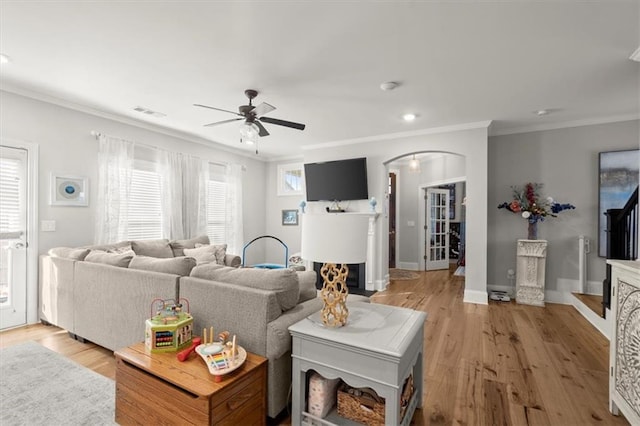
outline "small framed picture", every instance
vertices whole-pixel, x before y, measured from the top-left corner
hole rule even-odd
[[[297,226],[298,224],[298,210],[282,210],[282,225],[285,226]]]
[[[51,189],[50,198],[50,205],[65,206],[88,206],[88,191],[89,189],[87,177],[75,176],[52,173],[50,179],[50,185]]]

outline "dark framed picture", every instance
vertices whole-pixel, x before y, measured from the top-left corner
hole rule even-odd
[[[613,151],[599,153],[599,227],[598,244],[599,250],[598,255],[601,257],[606,257],[606,229],[607,219],[604,213],[610,209],[622,209],[638,186],[639,178],[640,150],[634,149],[635,150]]]
[[[287,226],[297,226],[298,224],[298,210],[282,210],[282,225]]]

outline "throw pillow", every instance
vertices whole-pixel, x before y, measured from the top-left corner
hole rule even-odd
[[[300,291],[298,303],[301,303],[306,301],[317,297],[317,288],[316,290],[317,275],[315,271],[306,271],[302,272],[295,272],[297,273]]]
[[[97,250],[93,250],[83,259],[87,262],[107,264],[108,265],[127,268],[129,264],[134,256],[129,254],[125,254],[109,253]]]
[[[68,259],[82,261],[88,255],[90,251],[89,249],[77,248],[59,247],[49,249],[48,254],[52,257],[66,258]]]
[[[214,262],[220,265],[224,265],[225,263],[226,250],[227,246],[226,244],[218,245],[208,245],[196,244],[197,248],[190,249],[184,248],[184,255],[193,257],[197,260],[198,264],[203,263]]]
[[[299,288],[298,277],[295,271],[287,269],[236,268],[223,266],[225,267],[206,269],[207,279],[226,283],[240,285],[275,292],[281,309],[284,311],[291,309],[297,305],[299,297]],[[191,276],[202,278],[206,277],[198,276],[201,272],[197,266],[192,272]]]
[[[172,249],[174,257],[183,256],[186,254],[182,251],[186,248],[191,249],[196,248],[196,244],[209,244],[210,242],[208,235],[203,235],[190,239],[178,240],[174,240],[169,243]]]
[[[182,276],[188,276],[192,270],[196,265],[196,260],[191,257],[161,258],[157,258],[145,256],[134,256],[129,266],[129,269],[134,269],[152,271]]]
[[[226,267],[215,263],[203,263],[205,264],[200,264],[193,268],[190,274],[191,278],[192,277],[200,278],[208,280],[216,280],[214,271],[221,268]]]
[[[131,246],[134,252],[138,255],[160,258],[173,258],[174,256],[172,249],[167,239],[159,239],[157,240],[137,240],[131,242]]]

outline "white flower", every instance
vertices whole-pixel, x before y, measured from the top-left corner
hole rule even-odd
[[[553,204],[554,203],[554,199],[553,198],[549,196],[546,200],[549,205]]]
[[[523,211],[525,212],[522,212],[522,217],[526,219],[528,219],[530,217],[531,213],[527,211]]]

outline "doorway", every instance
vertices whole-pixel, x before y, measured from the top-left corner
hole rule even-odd
[[[397,176],[396,172],[390,172],[388,175],[388,189],[389,209],[388,213],[389,219],[389,233],[388,237],[389,253],[389,268],[396,268],[396,198]]]
[[[426,225],[423,227],[424,233],[424,246],[423,257],[425,264],[424,270],[440,270],[449,268],[449,220],[450,190],[446,189],[432,188],[425,188],[424,202],[425,206],[425,215],[424,220]]]
[[[37,245],[35,236],[36,210],[36,182],[37,148],[30,144],[9,144],[3,140],[0,146],[0,329],[12,328],[37,321]]]

